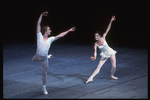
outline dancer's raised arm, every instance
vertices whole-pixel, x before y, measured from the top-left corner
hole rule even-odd
[[[117,19],[115,19],[115,16],[114,16],[113,15],[108,26],[106,31],[103,35],[104,40],[106,36],[107,35],[109,30],[110,30],[112,22]]]
[[[75,31],[75,27],[72,28],[66,31],[61,33],[55,37],[55,41],[56,40],[60,38],[63,37],[68,33],[72,31]]]
[[[48,15],[48,11],[44,12],[40,15],[40,16],[37,23],[37,35],[41,30],[41,26],[40,26],[42,19],[43,16],[47,16]]]

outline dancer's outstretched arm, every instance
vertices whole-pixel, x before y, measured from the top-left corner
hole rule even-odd
[[[106,36],[107,35],[109,30],[110,30],[112,22],[117,19],[115,19],[115,16],[114,16],[113,15],[108,26],[106,31],[103,35],[104,40]]]
[[[37,35],[41,30],[41,25],[40,27],[41,21],[43,16],[47,16],[48,15],[48,11],[44,12],[40,15],[40,16],[37,23]]]
[[[60,38],[63,37],[69,33],[69,32],[74,31],[75,31],[75,27],[72,28],[66,31],[61,33],[55,37],[55,41],[56,40]]]
[[[90,59],[92,60],[96,60],[97,54],[97,45],[95,43],[94,48],[94,56],[90,56],[92,57]]]

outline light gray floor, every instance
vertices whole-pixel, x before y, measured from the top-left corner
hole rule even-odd
[[[120,78],[117,80],[110,79],[110,75],[111,65],[110,59],[104,64],[100,72],[94,79],[94,81],[87,84],[85,84],[86,81],[96,68],[99,62],[100,57],[99,54],[96,61],[92,61],[88,58],[93,55],[93,45],[69,45],[63,44],[65,45],[52,44],[51,48],[49,53],[52,53],[54,57],[51,59],[49,59],[49,65],[47,79],[47,89],[49,93],[48,95],[44,95],[42,91],[42,70],[40,62],[32,62],[31,60],[36,50],[36,44],[24,43],[25,44],[8,43],[3,46],[3,98],[18,98],[16,99],[23,98],[148,98],[148,53],[147,49],[138,49],[118,47],[111,47],[117,51],[116,57],[117,61],[117,69],[115,75]]]

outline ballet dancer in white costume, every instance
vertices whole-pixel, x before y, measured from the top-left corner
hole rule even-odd
[[[68,33],[72,31],[75,31],[75,27],[72,28],[66,31],[59,34],[60,35],[48,37],[50,34],[51,36],[51,30],[49,26],[45,26],[42,28],[42,32],[41,29],[41,25],[40,27],[41,21],[43,16],[47,16],[48,15],[48,11],[44,12],[40,15],[40,16],[37,23],[37,47],[36,54],[33,56],[32,61],[41,61],[42,65],[42,74],[43,88],[42,86],[43,92],[44,94],[48,94],[47,90],[46,89],[46,78],[47,74],[48,62],[48,58],[51,58],[52,57],[51,53],[49,56],[48,53],[48,52],[50,48],[52,42],[64,36]]]
[[[87,83],[93,81],[93,79],[99,72],[104,63],[106,62],[108,58],[110,58],[112,66],[111,73],[111,78],[113,79],[117,79],[119,78],[114,76],[114,75],[116,68],[116,59],[115,55],[117,52],[110,47],[109,46],[107,43],[105,37],[106,39],[106,35],[107,35],[109,30],[110,30],[112,22],[115,20],[115,16],[112,16],[112,17],[106,31],[103,35],[102,38],[99,31],[98,30],[95,34],[95,38],[96,42],[94,46],[94,56],[93,56],[89,59],[94,60],[96,60],[97,54],[97,46],[101,51],[100,55],[101,57],[99,63],[96,69],[86,82]]]

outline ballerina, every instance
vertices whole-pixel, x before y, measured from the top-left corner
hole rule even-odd
[[[52,54],[48,55],[48,52],[50,48],[52,42],[60,38],[65,36],[68,33],[72,31],[75,31],[75,27],[72,28],[66,31],[59,34],[60,35],[48,37],[50,34],[51,36],[51,30],[49,26],[43,26],[42,31],[41,29],[41,25],[40,27],[41,21],[43,16],[47,16],[48,15],[48,11],[45,12],[43,12],[40,16],[37,23],[37,49],[36,53],[33,57],[32,59],[33,63],[35,61],[41,61],[42,65],[42,74],[43,88],[42,86],[43,92],[44,94],[48,94],[47,90],[46,89],[46,78],[47,74],[48,62],[48,58],[51,58],[52,56]]]
[[[95,34],[95,38],[96,42],[94,46],[94,56],[90,57],[91,60],[96,60],[97,54],[97,46],[101,51],[100,55],[101,57],[99,63],[96,69],[86,82],[87,83],[93,81],[93,79],[99,72],[104,63],[106,62],[108,58],[110,58],[112,66],[111,73],[111,78],[113,79],[117,79],[119,78],[114,76],[114,75],[116,68],[116,59],[115,54],[118,52],[114,50],[110,47],[109,46],[106,41],[106,38],[105,40],[107,33],[108,35],[108,32],[110,29],[112,22],[115,20],[115,16],[112,16],[112,17],[106,31],[103,35],[102,38],[99,31],[98,30]]]

